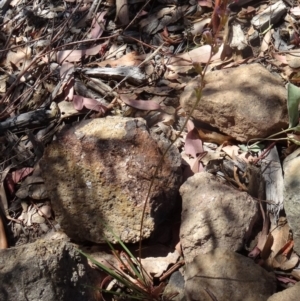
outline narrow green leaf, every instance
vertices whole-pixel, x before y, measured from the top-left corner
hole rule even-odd
[[[127,253],[128,257],[133,259],[135,265],[130,265],[132,270],[137,278],[141,281],[146,285],[146,282],[142,274],[136,269],[135,264],[137,266],[140,267],[140,263],[139,262],[130,251],[122,241],[113,231],[108,225],[104,224],[103,224],[105,228],[107,228],[112,234],[121,246],[126,253]],[[111,243],[106,239],[107,244],[108,244],[112,251],[114,251],[114,249]],[[122,263],[123,260],[118,256],[119,261],[121,261]]]
[[[299,117],[298,108],[300,100],[300,88],[290,83],[288,85],[288,101],[287,106],[288,104],[289,125],[289,129],[290,128],[297,126],[299,122]]]
[[[252,151],[253,152],[257,152],[261,151],[264,147],[264,145],[260,143],[259,143],[252,145],[248,146],[243,144],[239,144],[238,147],[244,152]]]

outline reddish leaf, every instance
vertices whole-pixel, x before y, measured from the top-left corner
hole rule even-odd
[[[66,98],[64,99],[69,101],[73,99],[74,91],[74,70],[75,72],[74,64],[67,62],[63,62],[61,67],[60,70],[60,76],[63,82],[63,89],[65,97]]]
[[[12,174],[8,174],[5,179],[6,186],[9,192],[12,194],[15,192],[15,183],[12,178]]]
[[[260,253],[261,252],[259,248],[256,246],[248,255],[248,257],[254,258],[258,257],[258,256]]]
[[[212,0],[202,0],[204,1],[199,0],[198,3],[200,6],[203,6],[211,8],[212,6]]]
[[[148,14],[149,13],[143,10],[139,12],[136,17],[137,18],[141,17]]]
[[[193,122],[189,119],[186,126],[187,127],[187,131],[189,132],[193,130],[195,127]]]
[[[120,96],[120,97],[124,103],[125,103],[128,105],[141,110],[157,110],[161,108],[161,107],[157,102],[149,100],[136,100],[130,99],[127,97],[123,95]]]
[[[63,62],[61,67],[60,70],[60,76],[63,81],[68,81],[69,78],[73,75],[75,71],[74,64],[67,62]]]
[[[281,282],[286,283],[295,283],[293,284],[297,283],[297,281],[288,277],[280,276],[279,275],[275,277]]]
[[[223,50],[223,46],[220,46],[218,52],[210,58],[211,52],[211,46],[209,45],[204,45],[187,52],[183,53],[176,55],[175,55],[168,61],[167,65],[167,69],[174,72],[178,73],[182,73],[186,72],[191,69],[193,63],[207,63],[210,59],[210,62],[220,59],[220,56]]]
[[[285,55],[281,55],[276,53],[273,53],[273,55],[274,59],[275,59],[281,63],[287,65],[288,63]]]
[[[76,50],[68,50],[58,51],[57,54],[57,61],[60,65],[63,61],[74,62],[79,61],[82,57],[91,55],[95,55],[99,53],[102,49],[104,47],[105,47],[108,42],[109,41],[106,42],[101,44],[94,47],[88,49]]]
[[[282,255],[287,256],[288,254],[292,249],[294,245],[294,241],[293,240],[289,240],[284,246],[281,251],[282,251]]]
[[[203,147],[201,139],[200,140],[199,135],[197,129],[194,128],[193,130],[189,131],[187,135],[186,134],[185,147],[185,153],[190,155],[195,158],[197,157],[197,154],[203,153]]]
[[[97,100],[89,98],[86,98],[82,96],[76,95],[74,95],[73,100],[74,108],[79,111],[83,109],[84,107],[88,109],[100,112],[105,113],[107,109],[104,105],[100,104]]]
[[[14,183],[18,183],[20,181],[28,175],[33,172],[34,169],[30,167],[27,167],[20,169],[13,172],[12,173],[12,179]]]
[[[63,88],[64,96],[65,96],[64,100],[69,101],[71,101],[74,97],[74,78],[72,78],[68,81],[70,82],[67,82]]]
[[[105,16],[107,12],[105,11],[102,12],[95,15],[97,16],[94,18],[92,23],[91,38],[97,38],[101,37],[102,33],[103,33],[104,29],[105,22],[104,17]]]

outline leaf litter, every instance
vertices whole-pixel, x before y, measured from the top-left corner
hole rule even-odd
[[[17,197],[18,191],[32,202],[37,202],[33,192],[35,187],[40,190],[41,180],[30,182],[30,173],[36,173],[32,179],[38,178],[38,163],[34,159],[36,153],[33,146],[26,148],[30,140],[24,129],[30,128],[37,140],[43,144],[49,143],[63,120],[68,123],[75,117],[90,118],[96,113],[98,117],[109,115],[143,116],[157,133],[168,136],[171,141],[175,139],[186,113],[180,114],[178,97],[187,82],[196,75],[194,63],[204,64],[210,61],[208,68],[226,68],[261,59],[270,66],[275,66],[278,73],[288,82],[288,101],[290,128],[298,127],[299,120],[298,110],[299,102],[298,47],[300,43],[299,32],[294,20],[299,16],[299,6],[292,6],[284,16],[280,9],[278,17],[282,22],[279,26],[275,18],[268,18],[268,27],[260,30],[259,43],[251,45],[250,53],[240,52],[232,41],[234,34],[232,24],[228,22],[220,39],[219,50],[210,58],[211,47],[203,42],[208,37],[207,32],[215,31],[222,21],[217,11],[221,7],[214,7],[213,1],[200,1],[182,5],[167,5],[162,2],[152,10],[153,1],[149,1],[144,5],[128,3],[124,1],[101,3],[96,7],[91,1],[69,1],[53,5],[43,1],[35,4],[13,0],[3,13],[1,63],[1,76],[0,129],[10,117],[19,116],[29,119],[28,112],[44,109],[55,103],[59,114],[55,115],[55,127],[52,118],[41,128],[29,123],[9,126],[9,132],[1,132],[4,137],[1,148],[2,178],[1,198],[5,216],[10,220],[18,220],[13,226],[17,226],[21,220],[28,230],[32,229],[32,216],[39,211],[33,207],[26,207]],[[246,145],[240,146],[230,137],[210,129],[199,127],[189,122],[178,143],[186,169],[185,179],[197,172],[211,172],[228,180],[238,189],[243,189],[250,193],[251,176],[246,170],[253,162],[257,163],[264,149],[258,143],[251,148]],[[270,222],[265,208],[261,206],[262,213],[265,217],[261,233],[257,238],[256,246],[249,250],[252,257],[263,259],[268,266],[283,271],[294,269],[300,260],[293,250],[293,240],[286,222],[282,227]],[[252,37],[257,20],[261,23],[271,6],[258,2],[253,7],[247,6],[240,1],[232,1],[227,9],[238,9],[237,21],[246,20],[242,33],[248,38]],[[0,248],[6,248],[7,244],[3,227],[4,220],[0,218]],[[50,205],[41,204],[47,218],[51,220]],[[288,136],[289,141],[300,145],[298,135],[294,133]],[[176,263],[177,259],[154,271],[156,276],[164,272],[167,265]],[[45,219],[44,224],[50,229],[54,226]],[[288,282],[284,276],[279,276],[279,281]],[[157,95],[165,96],[158,101],[154,100]],[[41,93],[31,98],[35,90]],[[169,107],[175,108],[174,113],[170,113]],[[20,218],[27,211],[26,219]],[[159,117],[154,117],[153,113],[159,113]],[[4,182],[9,189],[4,189]],[[293,276],[299,281],[300,276]],[[15,233],[22,231],[14,229]]]

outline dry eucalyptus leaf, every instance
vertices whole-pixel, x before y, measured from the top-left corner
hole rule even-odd
[[[75,62],[80,60],[82,57],[87,56],[97,55],[107,44],[107,42],[105,42],[101,44],[87,49],[77,50],[68,50],[58,51],[57,54],[57,62],[60,64],[65,61],[71,62]]]
[[[44,206],[40,207],[38,213],[41,215],[45,216],[47,218],[51,218],[52,214],[52,211],[51,206],[47,205],[42,205]]]
[[[21,67],[24,68],[30,64],[31,54],[32,56],[31,48],[29,47],[23,47],[25,48],[20,48],[12,50],[9,51],[6,56],[6,65],[9,66],[11,62],[12,63],[18,67],[21,68]]]
[[[271,249],[273,254],[276,255],[282,248],[285,245],[289,238],[289,234],[290,228],[285,218],[280,217],[280,221],[282,224],[282,226],[279,226],[272,231],[272,235],[274,239],[273,244]],[[283,222],[283,218],[285,221],[285,222]]]
[[[283,256],[281,258],[277,257],[273,259],[273,266],[274,268],[278,268],[282,270],[288,270],[292,269],[298,264],[299,260],[299,258],[297,254],[296,253],[292,253],[290,257],[290,258]]]
[[[157,102],[149,100],[139,100],[131,99],[128,97],[124,95],[120,95],[120,99],[121,98],[123,102],[132,107],[142,110],[157,110],[161,108],[161,107]]]
[[[288,64],[291,68],[296,69],[300,68],[300,51],[296,53],[294,53],[286,54],[286,59],[288,63]]]
[[[212,62],[219,59],[223,49],[223,46],[220,47],[217,53],[210,58],[210,57],[211,51],[211,46],[209,45],[205,45],[200,47],[199,47],[188,52],[187,52],[173,56],[168,62],[167,67],[167,69],[176,73],[184,73],[192,69],[193,69],[193,62],[202,63],[207,63],[209,59],[211,63]]]
[[[294,269],[293,271],[292,269],[291,275],[295,278],[300,281],[300,269]]]
[[[155,277],[159,277],[167,270],[169,266],[176,263],[180,256],[180,255],[176,249],[173,253],[167,253],[169,254],[165,257],[148,257],[144,259],[141,260],[143,268],[147,271],[148,274],[153,276]]]
[[[137,55],[134,51],[127,54],[116,60],[114,59],[107,59],[101,62],[95,62],[94,64],[99,66],[100,67],[104,67],[108,66],[108,65],[112,67],[125,66],[137,66],[144,61],[147,56],[148,55]]]
[[[40,215],[36,212],[36,213],[33,214],[31,218],[32,223],[35,223],[40,224],[45,223],[45,218]]]
[[[0,93],[5,93],[6,91],[6,82],[8,78],[8,76],[6,75],[0,75]]]
[[[36,208],[35,210],[34,206],[30,206],[27,213],[27,220],[26,224],[24,220],[24,223],[25,225],[30,226],[32,225],[32,215],[36,213]]]
[[[58,106],[59,107],[61,114],[61,118],[67,118],[73,116],[79,115],[80,113],[79,111],[74,108],[74,104],[72,102],[66,101],[65,100],[60,102],[59,101]]]

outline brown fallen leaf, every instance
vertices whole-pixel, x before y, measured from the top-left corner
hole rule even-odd
[[[168,268],[171,264],[174,265],[178,260],[180,256],[176,249],[174,252],[170,253],[165,257],[148,257],[140,260],[144,270],[150,275],[156,277],[160,277]]]
[[[176,55],[171,58],[167,64],[167,69],[176,73],[185,73],[190,70],[193,69],[193,63],[207,63],[209,59],[210,59],[210,62],[220,59],[220,56],[222,52],[223,46],[220,46],[218,52],[210,58],[211,51],[211,46],[209,45],[206,45],[199,47],[188,52]]]
[[[93,62],[92,64],[100,67],[104,67],[108,66],[112,67],[125,66],[137,66],[142,62],[144,61],[147,56],[146,54],[142,55],[137,55],[137,53],[133,51],[123,56],[118,59],[108,59],[101,62]],[[88,63],[87,66],[89,65]]]
[[[96,55],[104,48],[105,48],[108,42],[109,41],[106,42],[101,44],[87,49],[77,50],[68,50],[58,51],[57,54],[57,61],[60,65],[63,61],[74,62],[79,61],[82,57],[87,56]]]
[[[271,31],[268,31],[265,35],[262,41],[261,45],[260,52],[259,56],[262,57],[264,56],[264,52],[268,50],[269,49],[269,45],[271,41]]]
[[[296,253],[292,253],[290,257],[288,258],[284,256],[276,256],[273,260],[273,266],[274,268],[278,268],[282,270],[290,270],[294,268],[298,263],[299,262],[299,258],[297,254]]]
[[[288,63],[286,57],[286,55],[282,55],[275,52],[272,53],[273,58],[279,62],[280,64],[287,65]]]
[[[273,246],[274,239],[271,233],[270,232],[267,236],[264,246],[261,252],[261,256],[263,260],[264,259],[267,260],[270,256],[271,250],[272,244]]]
[[[291,273],[292,276],[299,281],[300,281],[300,269],[293,269]]]
[[[106,112],[107,108],[98,101],[95,99],[88,98],[78,95],[74,95],[73,100],[74,108],[79,111],[83,109],[84,107],[90,110],[92,110],[100,112],[104,114]]]
[[[282,255],[284,256],[288,256],[288,255],[293,248],[294,244],[294,241],[293,240],[289,240],[282,249]]]
[[[273,257],[276,256],[288,241],[289,239],[289,234],[290,228],[285,217],[280,217],[278,223],[278,227],[277,227],[271,232],[274,239],[274,241],[271,249],[272,251]]]
[[[153,110],[157,110],[161,108],[161,107],[157,102],[149,100],[139,100],[131,99],[128,97],[124,95],[120,95],[121,100],[126,104],[137,109],[144,110],[149,110],[147,111]]]
[[[221,145],[226,142],[229,142],[234,140],[233,138],[229,136],[205,129],[197,128],[199,135],[201,140],[205,142],[215,143],[219,145]]]
[[[62,80],[62,85],[60,89],[64,92],[65,100],[69,100],[69,101],[73,99],[74,91],[74,75],[75,69],[74,64],[67,62],[63,62],[61,67],[60,70],[60,77]]]
[[[199,0],[198,3],[198,5],[207,7],[211,8],[213,4],[212,1],[213,0]]]
[[[25,68],[30,64],[32,52],[30,47],[23,47],[25,48],[20,48],[13,50],[8,51],[7,56],[6,54],[5,65],[9,67],[11,63],[19,68]]]
[[[104,30],[105,22],[104,18],[107,12],[106,11],[102,11],[104,12],[97,13],[92,22],[92,28],[90,34],[91,38],[95,39],[101,37],[102,34]]]

